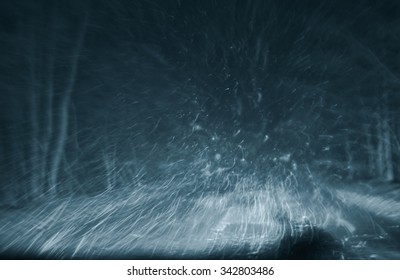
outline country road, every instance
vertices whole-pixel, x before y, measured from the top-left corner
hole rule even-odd
[[[257,182],[243,179],[237,183],[232,191],[223,193],[203,192],[181,193],[172,191],[173,181],[157,191],[156,186],[145,185],[132,191],[103,193],[96,196],[58,199],[43,205],[3,211],[0,217],[0,253],[2,258],[99,259],[171,258],[176,259],[331,259],[400,259],[400,202],[387,197],[362,193],[354,186],[352,191],[324,186],[299,191],[296,186]]]

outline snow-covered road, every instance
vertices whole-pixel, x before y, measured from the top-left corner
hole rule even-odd
[[[270,181],[261,182],[251,178],[243,178],[237,182],[232,191],[220,193],[209,191],[178,192],[171,189],[178,183],[172,180],[163,184],[142,185],[130,190],[103,193],[92,197],[80,197],[51,200],[47,204],[11,210],[2,211],[0,233],[0,249],[2,258],[76,258],[80,259],[105,258],[215,258],[237,259],[260,258],[289,258],[368,259],[372,258],[387,259],[400,258],[400,240],[396,239],[400,230],[400,202],[382,196],[362,193],[355,186],[352,191],[323,186],[299,189],[291,180],[277,184]]]

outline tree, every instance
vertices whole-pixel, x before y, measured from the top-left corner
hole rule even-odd
[[[23,4],[15,12],[15,19],[16,31],[14,36],[8,39],[15,44],[14,58],[17,62],[13,74],[13,79],[24,85],[23,87],[9,89],[17,92],[19,106],[24,109],[20,116],[12,116],[14,121],[20,118],[24,121],[16,123],[11,137],[17,139],[16,143],[22,144],[25,148],[20,151],[27,160],[22,160],[19,164],[26,165],[25,171],[28,175],[26,179],[29,186],[28,196],[33,200],[45,194],[56,195],[58,190],[59,176],[68,136],[71,95],[75,88],[78,71],[78,65],[83,47],[89,20],[86,6],[83,13],[76,7],[67,3],[55,1],[40,1]],[[18,170],[12,176],[19,177]],[[68,13],[60,13],[61,8]],[[18,153],[14,151],[14,157]]]

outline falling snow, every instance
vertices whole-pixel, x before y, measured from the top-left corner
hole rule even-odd
[[[69,259],[392,259],[400,259],[400,134],[399,61],[400,7],[397,1],[386,0],[369,4],[350,1],[161,1],[156,0],[118,1],[27,1],[0,1],[0,180],[0,258]]]

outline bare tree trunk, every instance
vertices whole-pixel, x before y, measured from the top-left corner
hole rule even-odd
[[[84,38],[86,33],[87,27],[88,16],[86,15],[81,29],[79,32],[76,45],[72,53],[72,62],[66,89],[62,98],[60,105],[60,119],[58,127],[58,132],[56,138],[55,145],[54,154],[51,160],[50,167],[50,184],[49,192],[52,196],[57,194],[57,187],[61,161],[64,153],[67,137],[68,132],[69,114],[69,108],[71,95],[74,88],[78,67],[79,57],[83,44]]]
[[[387,100],[387,94],[385,94],[385,99],[384,110],[383,114],[384,116],[382,124],[382,129],[384,149],[384,156],[383,154],[385,166],[384,173],[384,180],[388,182],[393,181],[394,177],[393,165],[392,152],[392,148],[391,133],[389,121],[389,116]]]
[[[30,193],[31,199],[35,199],[40,195],[39,186],[39,162],[39,133],[38,102],[38,98],[36,88],[37,79],[36,78],[36,39],[34,35],[34,30],[32,29],[30,33],[30,42],[29,71],[29,88],[30,120],[31,128],[30,151]]]
[[[367,171],[369,176],[373,177],[375,174],[374,152],[374,148],[372,142],[371,129],[370,124],[365,124],[364,127],[364,132],[366,139],[366,149],[368,161]]]
[[[51,28],[50,36],[51,40],[48,54],[47,73],[47,79],[46,88],[45,117],[45,127],[43,140],[42,173],[43,179],[46,184],[46,190],[50,190],[51,183],[48,176],[48,173],[50,169],[49,163],[50,155],[49,155],[51,150],[53,137],[54,124],[53,120],[54,116],[53,112],[54,108],[54,74],[55,52],[55,48],[56,42],[53,37],[55,35],[54,29],[55,23],[56,11],[54,8],[52,20],[50,24]]]
[[[390,124],[389,119],[389,115],[387,103],[387,97],[386,95],[380,114],[377,115],[377,149],[376,162],[378,173],[379,178],[387,182],[393,181],[394,179],[393,157],[392,152],[392,145]]]
[[[376,129],[377,131],[376,137],[377,135],[377,143],[376,160],[376,164],[377,174],[380,180],[381,178],[382,180],[384,173],[384,145],[383,128],[381,115],[377,114],[377,125]]]

